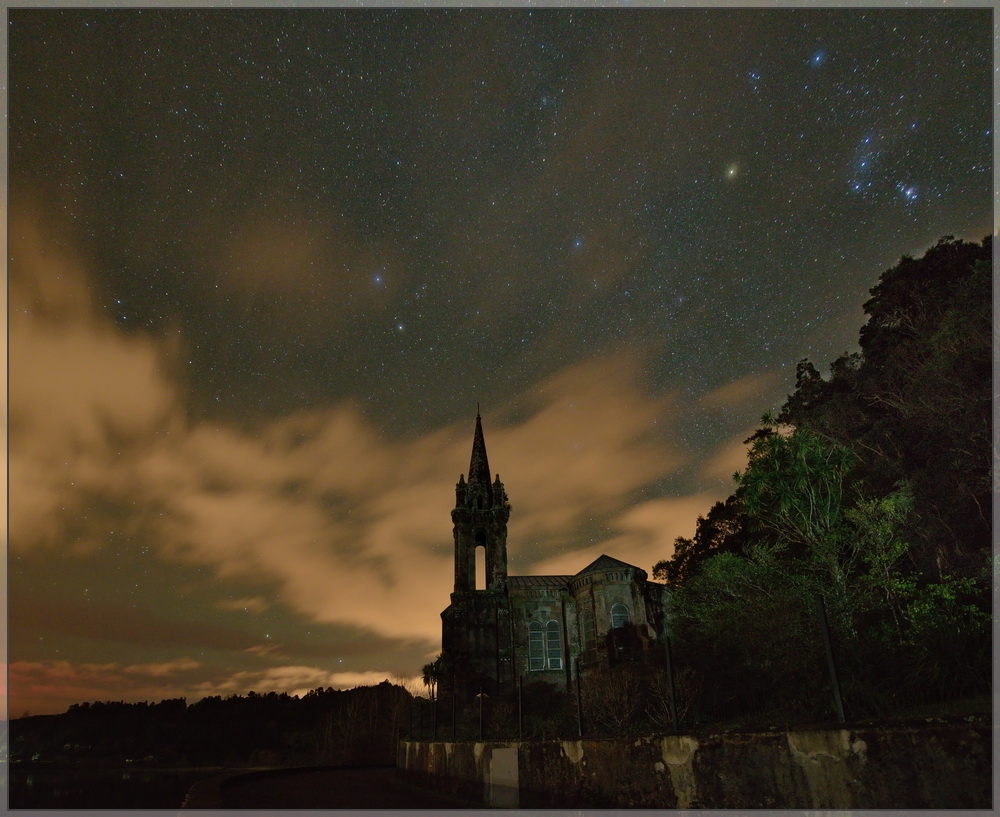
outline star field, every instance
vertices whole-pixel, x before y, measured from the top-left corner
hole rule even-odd
[[[782,403],[803,356],[822,366],[855,345],[867,294],[885,268],[950,234],[978,241],[992,229],[992,34],[990,9],[35,9],[9,10],[11,603],[11,705],[36,711],[103,694],[94,665],[113,666],[137,696],[223,694],[253,684],[297,690],[415,672],[435,651],[450,573],[449,488],[466,465],[476,402],[481,403],[491,462],[511,491],[511,569],[525,573],[568,566],[605,550],[649,569],[730,486],[758,417]],[[76,682],[48,698],[32,691],[57,670]],[[567,471],[580,475],[575,496],[555,489]]]

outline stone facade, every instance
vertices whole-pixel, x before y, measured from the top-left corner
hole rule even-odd
[[[450,605],[442,613],[442,655],[438,682],[441,695],[449,697],[453,689],[460,704],[469,703],[480,691],[493,696],[514,688],[518,681],[545,681],[561,689],[571,689],[575,672],[605,664],[662,657],[665,587],[649,581],[645,571],[604,554],[574,575],[544,576],[509,576],[507,572],[507,525],[511,508],[500,476],[491,477],[481,419],[477,414],[468,483],[462,474],[456,487],[456,504],[452,512],[455,555],[455,582]],[[477,558],[485,563],[485,587],[476,587]]]

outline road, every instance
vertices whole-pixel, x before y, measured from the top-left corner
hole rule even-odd
[[[459,809],[466,810],[485,807],[481,804],[457,799],[441,792],[416,786],[398,779],[395,768],[328,769],[285,770],[236,776],[220,782],[219,793],[222,808],[233,809]]]

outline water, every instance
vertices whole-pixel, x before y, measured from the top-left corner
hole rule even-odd
[[[221,773],[221,769],[189,768],[176,769],[148,767],[110,768],[52,764],[10,764],[9,769],[9,808],[14,809],[134,809],[179,808],[187,792],[195,782]]]

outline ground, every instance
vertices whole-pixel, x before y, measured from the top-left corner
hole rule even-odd
[[[468,809],[483,808],[482,804],[458,799],[439,792],[414,786],[399,779],[394,767],[359,769],[337,768],[299,769],[240,775],[221,782],[216,790],[219,802],[187,803],[188,807],[201,807],[235,809],[294,809],[298,808],[325,809]],[[204,792],[211,798],[213,792]]]

